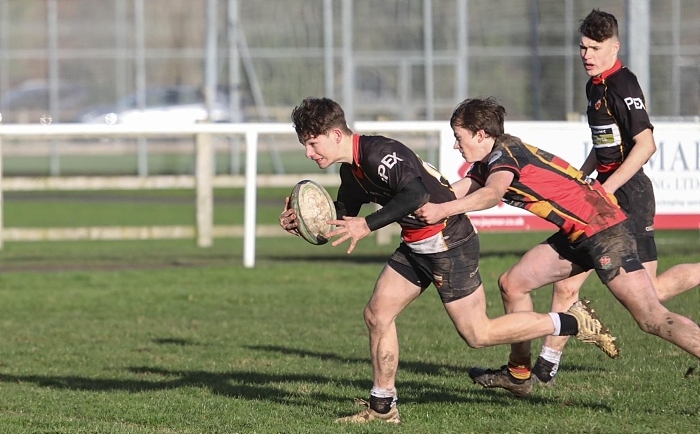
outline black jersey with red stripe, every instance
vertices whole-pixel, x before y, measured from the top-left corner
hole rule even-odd
[[[354,135],[353,164],[343,163],[340,168],[341,185],[338,192],[337,203],[347,216],[357,216],[362,205],[366,203],[374,203],[385,205],[405,186],[416,178],[420,178],[430,195],[430,203],[441,203],[455,200],[455,195],[448,181],[432,166],[424,161],[409,148],[398,141],[382,136]],[[397,222],[402,228],[402,236],[406,242],[420,241],[441,232],[449,247],[458,243],[474,232],[470,219],[464,214],[449,217],[438,224],[429,225],[420,221],[412,213],[405,216]]]
[[[584,177],[583,173],[559,157],[530,145],[523,143],[519,138],[506,134],[497,139],[487,161],[473,164],[467,175],[482,186],[491,173],[505,170],[513,173],[514,178],[503,198],[504,203],[524,209],[558,226],[572,242],[580,241],[625,220],[626,216],[604,190],[599,182]]]
[[[592,135],[592,141],[597,161],[597,171],[602,175],[611,173],[621,165],[634,145],[633,137],[646,129],[653,129],[646,108],[645,98],[635,75],[618,60],[611,69],[598,76],[590,78],[586,86],[586,93],[588,101],[587,116]]]

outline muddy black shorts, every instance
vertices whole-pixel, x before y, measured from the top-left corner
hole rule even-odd
[[[411,251],[409,247],[402,243],[400,245],[388,260],[388,265],[409,281],[425,290],[432,282],[435,286],[443,303],[447,303],[461,299],[473,293],[482,282],[480,276],[478,266],[480,251],[478,235],[474,233],[460,244],[444,252],[429,254],[418,254]]]
[[[644,269],[637,253],[635,239],[629,228],[626,220],[600,232],[582,241],[572,244],[561,231],[549,237],[546,241],[559,255],[586,270],[595,269],[602,283],[607,285],[613,279],[618,276],[621,268],[628,272]]]
[[[652,261],[656,261],[658,257],[654,236],[655,199],[652,181],[640,170],[615,192],[615,196],[620,206],[629,218],[630,228],[636,239],[638,255],[642,263]]]

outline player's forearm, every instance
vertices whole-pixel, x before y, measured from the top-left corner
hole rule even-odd
[[[420,178],[416,178],[411,181],[400,191],[383,207],[366,217],[366,222],[369,229],[373,231],[381,228],[399,220],[418,209],[429,201],[430,196],[428,192]]]
[[[482,210],[491,208],[497,205],[501,201],[502,195],[501,195],[489,188],[480,188],[480,189],[461,198],[450,202],[445,203],[445,208],[450,215],[463,214],[469,212]]]
[[[456,198],[461,198],[467,195],[470,191],[473,184],[472,179],[468,178],[462,178],[451,185],[455,194]]]
[[[586,177],[587,176],[591,175],[596,168],[597,164],[597,160],[595,154],[595,150],[596,149],[592,148],[589,154],[584,163],[580,169]]]
[[[613,193],[635,175],[656,151],[656,147],[651,130],[648,129],[634,137],[636,143],[625,160],[605,182],[604,187],[608,192]]]

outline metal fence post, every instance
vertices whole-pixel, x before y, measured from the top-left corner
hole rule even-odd
[[[200,134],[196,134],[196,181],[196,209],[197,243],[198,247],[211,247],[213,238],[213,172],[212,149],[212,136],[209,134]]]
[[[2,137],[0,134],[0,250],[2,250],[4,246],[4,194],[3,175],[2,166],[3,168],[2,147]],[[0,114],[0,122],[3,120]]]
[[[256,219],[257,167],[258,140],[259,132],[256,130],[250,130],[245,133],[246,147],[246,164],[244,200],[244,267],[249,268],[253,268],[255,264]]]

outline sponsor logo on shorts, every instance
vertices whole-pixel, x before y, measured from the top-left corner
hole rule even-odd
[[[603,256],[598,259],[600,265],[602,269],[606,270],[612,267],[612,262],[610,257],[608,256]]]
[[[654,227],[652,226],[646,226],[645,229],[646,232],[649,232],[654,231]]]
[[[442,287],[443,283],[443,277],[440,275],[433,275],[433,279],[435,287],[438,289],[439,289]]]
[[[471,278],[475,276],[477,273],[479,269],[478,266],[477,267],[474,271],[470,273],[469,277]]]

